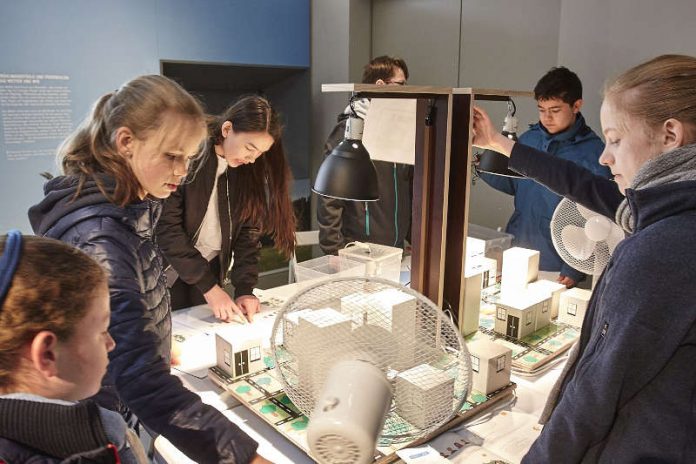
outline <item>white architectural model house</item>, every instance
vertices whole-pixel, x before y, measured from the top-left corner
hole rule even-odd
[[[538,276],[539,262],[540,255],[539,251],[518,247],[514,247],[504,251],[503,256],[501,289],[501,293],[515,293],[527,289],[527,284],[536,280]]]
[[[572,288],[560,294],[558,322],[562,322],[580,328],[582,324],[589,302],[591,295],[591,291],[586,289]]]
[[[549,292],[551,296],[551,319],[557,319],[559,311],[560,296],[566,289],[565,285],[548,280],[538,280],[528,285],[528,290],[534,292]]]
[[[512,356],[512,350],[509,348],[489,340],[478,340],[466,344],[471,358],[473,378],[472,389],[487,395],[500,389],[506,386],[510,383]]]
[[[418,428],[426,428],[441,420],[451,413],[454,396],[454,378],[442,371],[428,364],[421,364],[397,375],[395,385],[396,411],[404,419]]]
[[[257,372],[265,367],[263,362],[261,349],[262,341],[260,338],[243,338],[238,330],[228,331],[221,330],[216,333],[216,354],[218,367],[233,378]]]
[[[484,289],[494,285],[497,283],[497,261],[496,259],[479,256],[467,258],[466,266],[468,273],[468,269],[482,273],[482,288]]]
[[[551,295],[545,292],[532,292],[524,290],[514,293],[502,294],[500,299],[496,303],[496,309],[494,331],[513,338],[520,339],[548,325],[550,321]]]

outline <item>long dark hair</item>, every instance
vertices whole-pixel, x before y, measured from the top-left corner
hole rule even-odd
[[[222,143],[222,125],[227,121],[232,122],[234,132],[266,132],[273,138],[274,142],[270,149],[253,163],[236,167],[237,177],[232,189],[231,197],[238,199],[233,206],[235,213],[241,222],[249,222],[259,227],[263,233],[271,236],[277,249],[289,257],[294,252],[296,221],[289,191],[292,175],[287,161],[282,139],[282,126],[279,115],[265,98],[255,95],[241,97],[219,116],[210,120],[208,126],[209,139],[207,145],[207,150],[213,150],[213,146]]]

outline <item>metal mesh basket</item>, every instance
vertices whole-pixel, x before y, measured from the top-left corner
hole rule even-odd
[[[356,360],[367,361],[380,369],[391,384],[393,395],[392,405],[380,438],[380,445],[413,440],[438,428],[460,409],[468,394],[471,382],[470,358],[459,331],[435,304],[419,293],[390,281],[376,278],[345,278],[322,282],[301,291],[288,300],[276,319],[271,340],[278,376],[291,400],[306,415],[311,416],[317,396],[321,393],[329,368],[342,360]]]

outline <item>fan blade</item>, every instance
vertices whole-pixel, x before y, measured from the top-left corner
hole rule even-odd
[[[610,233],[613,223],[606,217],[594,213],[591,217],[588,218],[584,228],[587,238],[595,242],[606,240]]]
[[[579,204],[573,202],[569,200],[566,201],[568,201],[576,206],[577,210],[580,214],[582,216],[587,220],[594,216],[597,216],[597,213]]]
[[[610,255],[613,254],[615,248],[618,244],[620,242],[625,238],[625,233],[621,227],[614,223],[612,223],[612,227],[610,232],[606,239],[607,247],[608,245]]]
[[[562,229],[561,233],[562,245],[572,257],[578,260],[587,260],[592,254],[595,247],[595,243],[587,238],[585,234],[584,228],[572,225],[568,225]]]

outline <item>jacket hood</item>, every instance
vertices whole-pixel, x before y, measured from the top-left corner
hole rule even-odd
[[[575,121],[574,124],[564,131],[556,134],[550,134],[546,128],[539,122],[532,124],[530,124],[529,129],[539,131],[545,139],[550,139],[558,141],[562,141],[569,140],[575,142],[579,142],[585,140],[585,139],[598,138],[597,136],[586,123],[583,115],[579,112]]]
[[[696,214],[696,181],[681,181],[637,190],[627,189],[626,194],[627,200],[635,218],[635,230],[637,231],[665,218],[691,212]]]
[[[149,201],[145,201],[134,203],[122,208],[110,202],[108,198],[101,192],[95,180],[90,179],[85,182],[78,197],[74,197],[80,180],[77,176],[61,176],[49,180],[44,186],[45,198],[40,202],[29,209],[29,220],[33,230],[38,235],[47,235],[53,237],[61,237],[65,231],[80,222],[95,217],[113,217],[128,223],[139,233],[150,231],[152,224],[152,219],[149,214]],[[112,177],[105,176],[100,179],[106,191],[110,193],[114,191],[115,183]]]
[[[52,179],[44,184],[44,199],[29,209],[29,220],[33,230],[38,235],[46,235],[60,220],[85,207],[102,204],[108,209],[110,202],[99,189],[96,182],[91,179],[85,182],[79,196],[75,197],[80,179],[76,176],[60,176]],[[104,179],[107,191],[113,191],[114,183],[109,179]],[[66,228],[78,221],[63,221]],[[54,231],[49,235],[58,237],[62,235],[59,231]]]

